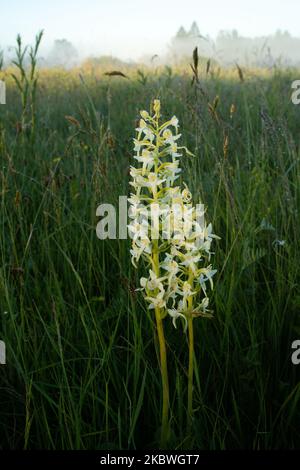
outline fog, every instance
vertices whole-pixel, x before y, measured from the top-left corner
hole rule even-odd
[[[218,0],[207,1],[203,0],[152,0],[146,4],[138,0],[54,0],[43,2],[36,0],[11,0],[1,4],[0,64],[8,65],[14,57],[15,41],[17,34],[21,34],[24,44],[33,44],[35,35],[41,30],[45,31],[39,51],[39,66],[57,66],[69,68],[80,64],[88,58],[113,57],[127,63],[142,63],[153,64],[151,58],[155,57],[155,64],[172,64],[184,61],[190,61],[193,49],[198,46],[199,55],[223,66],[231,66],[237,63],[247,66],[269,67],[300,66],[300,29],[299,25],[300,7],[299,0]]]
[[[247,37],[240,35],[236,29],[229,31],[220,31],[216,38],[212,38],[208,35],[202,35],[196,22],[194,22],[188,30],[181,26],[171,43],[169,50],[169,55],[172,60],[177,62],[190,55],[193,48],[197,46],[199,55],[208,58],[213,59],[222,66],[231,66],[238,62],[241,65],[259,67],[271,67],[275,66],[282,67],[300,65],[300,38],[294,37],[287,31],[282,31],[278,30],[271,35],[258,37]]]
[[[47,47],[42,44],[39,60],[39,66],[44,67],[60,66],[67,69],[81,64],[86,60],[92,58],[99,62],[114,63],[118,65],[139,63],[152,64],[178,64],[191,59],[194,48],[198,46],[198,54],[205,59],[211,59],[214,63],[224,67],[230,67],[236,64],[252,67],[275,67],[300,66],[300,38],[294,37],[287,31],[277,30],[274,34],[257,37],[247,37],[240,35],[237,30],[221,31],[214,37],[202,34],[196,20],[188,27],[180,26],[177,31],[160,49],[156,48],[134,59],[121,57],[122,61],[118,57],[107,54],[101,54],[101,47],[97,53],[97,48],[78,47],[66,38],[55,39],[51,45]],[[9,65],[14,57],[14,46],[0,49],[0,67]]]

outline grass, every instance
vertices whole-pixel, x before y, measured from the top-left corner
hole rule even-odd
[[[186,146],[197,156],[184,159],[184,177],[196,198],[201,197],[208,207],[208,217],[221,240],[215,244],[214,266],[218,268],[212,302],[215,317],[211,320],[199,319],[194,322],[195,358],[193,446],[200,449],[246,448],[251,449],[294,448],[300,445],[300,401],[299,368],[291,363],[291,342],[300,336],[299,244],[300,226],[299,111],[290,101],[290,86],[296,71],[244,72],[244,82],[240,82],[235,71],[203,77],[192,86],[189,69],[148,72],[147,80],[140,80],[135,70],[126,71],[130,78],[106,77],[98,71],[77,70],[66,72],[57,70],[41,71],[36,91],[36,112],[33,138],[29,122],[25,123],[18,91],[7,71],[2,73],[7,82],[7,105],[0,108],[1,195],[0,285],[0,338],[7,343],[7,366],[1,366],[0,448],[91,449],[153,448],[158,446],[160,429],[161,387],[158,365],[158,340],[153,336],[154,318],[147,311],[141,295],[135,291],[142,269],[137,274],[130,264],[129,240],[98,240],[96,236],[96,208],[102,202],[118,203],[118,195],[127,195],[135,124],[140,109],[147,109],[150,99],[160,97],[166,117],[176,114],[179,118]],[[171,448],[186,448],[187,358],[186,336],[165,322],[170,376]],[[283,247],[275,240],[285,240]]]

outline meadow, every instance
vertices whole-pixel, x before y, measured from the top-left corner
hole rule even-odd
[[[137,288],[144,268],[135,271],[130,262],[130,240],[99,240],[96,235],[96,207],[103,202],[118,205],[119,195],[129,195],[129,167],[133,162],[133,139],[140,109],[148,109],[153,98],[161,98],[163,118],[177,115],[184,143],[196,156],[183,159],[184,175],[196,199],[204,202],[215,232],[222,238],[214,243],[215,286],[211,300],[214,315],[212,319],[199,318],[195,323],[195,372],[192,441],[187,442],[186,427],[187,335],[169,320],[165,322],[169,366],[171,423],[170,449],[223,449],[271,449],[300,447],[300,367],[291,363],[291,343],[300,337],[299,203],[300,199],[299,108],[291,103],[291,82],[299,77],[297,70],[243,70],[235,68],[225,70],[199,62],[197,78],[188,63],[179,67],[123,68],[124,77],[117,74],[105,75],[112,67],[86,65],[72,70],[36,68],[38,79],[27,94],[19,89],[11,74],[21,77],[15,65],[0,73],[0,78],[7,82],[7,104],[0,106],[1,205],[0,274],[0,339],[6,341],[7,365],[1,365],[0,449],[149,449],[158,447],[161,403],[161,388],[154,320]]]

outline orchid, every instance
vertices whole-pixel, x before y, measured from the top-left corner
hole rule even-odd
[[[200,211],[202,222],[198,220],[199,214],[192,202],[193,198],[187,184],[183,183],[183,187],[174,184],[181,175],[180,160],[184,154],[192,155],[185,147],[177,145],[181,137],[178,120],[176,116],[161,124],[160,119],[161,105],[157,98],[153,103],[153,113],[144,110],[140,112],[141,118],[136,129],[137,135],[134,141],[134,157],[138,166],[130,166],[131,184],[134,191],[128,200],[130,204],[130,222],[128,227],[132,240],[131,256],[134,267],[142,257],[146,262],[148,274],[140,279],[141,288],[136,289],[143,292],[150,311],[154,310],[160,349],[160,360],[163,390],[162,431],[161,438],[164,446],[168,436],[168,419],[169,395],[166,350],[163,321],[167,317],[171,318],[173,325],[177,329],[177,321],[182,320],[185,331],[189,331],[189,363],[188,422],[190,423],[192,412],[193,356],[193,318],[201,316],[212,316],[209,307],[208,287],[213,288],[213,277],[217,271],[208,262],[212,254],[211,249],[212,240],[218,238],[213,232],[211,224],[204,221],[204,210]],[[149,223],[151,218],[151,228]]]

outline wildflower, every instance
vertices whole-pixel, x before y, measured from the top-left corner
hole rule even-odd
[[[175,127],[176,129],[178,126],[178,120],[176,116],[173,116],[171,119],[171,125]]]
[[[198,274],[199,276],[197,280],[199,283],[206,297],[206,291],[207,293],[206,286],[206,282],[209,281],[211,289],[213,289],[213,277],[217,271],[218,270],[215,270],[211,269],[211,265],[207,268],[203,268],[198,271]]]
[[[190,203],[192,199],[192,195],[187,186],[185,184],[185,189],[181,192],[182,198],[184,203]]]
[[[153,153],[146,149],[143,149],[142,151],[142,155],[140,156],[136,156],[134,157],[137,161],[142,163],[143,164],[141,174],[144,176],[147,170],[151,170],[154,165],[155,159],[154,161]]]
[[[150,279],[146,278],[142,278],[140,279],[140,283],[142,287],[142,288],[138,290],[143,290],[154,291],[155,289],[159,289],[159,291],[164,293],[164,289],[162,281],[164,281],[165,277],[158,278],[154,272],[150,269],[149,274],[150,272]]]
[[[169,317],[176,329],[178,317],[184,319],[184,331],[189,330],[189,374],[188,413],[190,417],[192,410],[193,347],[193,317],[210,316],[208,290],[207,285],[213,288],[213,277],[217,271],[208,263],[212,254],[211,245],[214,239],[219,238],[213,233],[211,223],[207,224],[204,219],[204,210],[199,214],[204,220],[200,223],[197,218],[198,214],[192,200],[192,194],[188,186],[174,186],[181,174],[180,161],[182,149],[186,155],[192,154],[185,148],[177,144],[182,135],[178,132],[179,124],[176,115],[161,125],[159,121],[161,109],[160,101],[156,99],[153,103],[153,116],[144,110],[140,112],[141,117],[134,142],[134,158],[139,166],[130,168],[131,184],[134,191],[130,196],[130,223],[128,228],[132,238],[131,259],[135,267],[142,256],[147,264],[147,274],[140,279],[140,288],[148,305],[149,310],[154,310],[159,340],[161,369],[163,388],[162,439],[166,439],[168,423],[168,408],[169,398],[165,341],[164,336],[163,319]],[[149,232],[148,219],[149,213],[156,218],[156,236]]]
[[[184,327],[185,332],[188,326],[187,320],[185,316],[181,313],[177,311],[179,310],[173,309],[168,309],[168,313],[172,318],[173,319],[172,322],[175,328],[177,328],[176,324],[176,320],[181,317],[182,319],[183,317],[185,324],[185,329]]]
[[[166,301],[164,297],[165,293],[164,291],[160,291],[155,297],[153,296],[154,297],[149,296],[145,297],[146,300],[150,302],[149,309],[156,309],[154,308],[160,309],[164,309],[166,306]]]
[[[195,273],[197,269],[197,264],[201,258],[201,256],[197,250],[196,253],[191,250],[184,254],[181,255],[183,260],[180,264],[183,266],[185,266],[191,269],[193,273]]]
[[[140,119],[139,126],[136,130],[139,134],[139,139],[141,135],[141,133],[145,130],[147,130],[147,125],[144,119]]]
[[[166,259],[161,265],[161,267],[165,270],[169,272],[171,277],[175,276],[178,272],[179,271],[179,267],[178,263],[169,256],[167,255]]]
[[[137,267],[136,263],[140,258],[142,254],[150,256],[151,252],[151,243],[149,239],[150,238],[143,238],[145,239],[133,241],[132,248],[130,251],[132,263],[135,267]]]
[[[273,241],[273,245],[276,246],[283,246],[287,243],[286,242],[285,240],[279,240],[277,239]]]
[[[146,111],[144,110],[140,112],[141,116],[144,120],[148,120],[149,116],[149,113]]]
[[[154,193],[157,191],[157,187],[167,180],[163,179],[159,179],[158,175],[154,172],[152,172],[148,174],[148,180],[143,180],[143,186],[148,187],[152,190],[152,193]]]
[[[145,219],[140,222],[135,219],[132,223],[128,225],[129,233],[130,235],[133,239],[135,242],[138,238],[142,240],[147,239],[148,239],[148,232],[149,226],[148,228],[148,223]]]
[[[178,161],[174,162],[168,162],[164,164],[163,170],[163,174],[166,180],[166,182],[167,186],[173,185],[174,181],[180,176],[181,170],[182,169],[177,166],[179,165]]]

